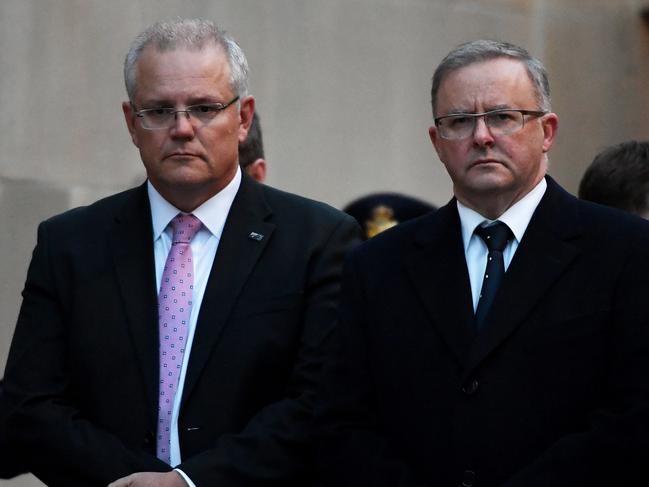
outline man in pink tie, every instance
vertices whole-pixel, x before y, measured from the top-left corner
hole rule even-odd
[[[315,393],[338,300],[340,270],[344,254],[357,239],[358,228],[351,218],[328,206],[259,184],[240,171],[237,146],[245,139],[253,117],[255,100],[248,92],[248,68],[244,54],[234,40],[209,21],[179,20],[151,26],[134,40],[123,67],[129,100],[122,104],[126,123],[146,169],[147,181],[141,186],[42,222],[23,294],[23,301],[5,373],[3,408],[7,436],[26,467],[49,486],[195,486],[304,485],[310,471],[312,447],[310,430]]]

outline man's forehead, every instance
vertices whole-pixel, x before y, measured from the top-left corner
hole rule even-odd
[[[222,46],[212,41],[207,41],[201,44],[193,46],[189,45],[179,44],[171,46],[162,46],[152,43],[147,45],[143,48],[136,64],[139,66],[144,62],[156,61],[162,58],[177,54],[186,55],[193,58],[200,56],[210,60],[227,61],[226,52]]]
[[[230,81],[230,68],[227,57],[222,49],[216,46],[208,46],[202,49],[191,49],[183,48],[159,50],[152,46],[143,51],[137,65],[137,85],[138,97],[147,96],[157,98],[166,96],[167,92],[179,94],[186,93],[196,97],[219,94],[227,95],[231,92]]]
[[[437,98],[437,105],[446,109],[453,108],[465,111],[472,108],[476,104],[486,104],[491,109],[510,107],[518,102],[535,101],[536,94],[532,81],[524,64],[520,61],[508,58],[496,58],[488,60],[478,61],[461,67],[449,72],[441,82]]]

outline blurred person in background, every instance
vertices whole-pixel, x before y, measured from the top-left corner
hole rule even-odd
[[[239,163],[242,169],[251,177],[260,183],[264,183],[266,179],[267,165],[264,154],[263,140],[261,127],[258,114],[255,110],[249,131],[245,140],[239,144]]]
[[[343,208],[344,212],[354,217],[361,226],[365,240],[373,237],[384,231],[401,223],[426,214],[436,209],[433,205],[418,199],[398,193],[372,193],[354,200]]]
[[[606,148],[596,156],[585,172],[579,186],[578,194],[581,199],[620,209],[635,214],[649,220],[649,142],[631,140]]]

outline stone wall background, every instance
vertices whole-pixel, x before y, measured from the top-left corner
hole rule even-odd
[[[120,104],[125,97],[121,73],[123,57],[132,38],[153,21],[181,16],[211,18],[228,30],[240,43],[250,60],[252,92],[256,95],[264,132],[271,185],[319,199],[339,207],[358,196],[377,190],[397,190],[440,205],[450,197],[452,187],[428,140],[430,78],[436,64],[455,44],[475,38],[498,38],[520,44],[545,62],[551,77],[554,110],[560,115],[560,136],[550,155],[552,176],[574,193],[584,169],[598,151],[613,143],[649,136],[649,29],[638,13],[649,2],[637,0],[232,0],[3,0],[0,4],[0,184],[0,244],[4,257],[0,264],[0,371],[4,365],[20,302],[20,295],[39,220],[143,181],[143,170],[124,124]],[[9,487],[29,487],[42,485],[30,475],[0,484]]]

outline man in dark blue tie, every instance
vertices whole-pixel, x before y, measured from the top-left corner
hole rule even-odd
[[[320,448],[321,486],[483,486],[532,487],[633,485],[644,482],[649,436],[649,224],[635,217],[575,199],[547,175],[547,154],[557,135],[558,117],[551,110],[548,79],[543,65],[520,47],[492,40],[465,43],[449,53],[434,72],[432,91],[434,125],[428,130],[433,144],[452,181],[454,198],[438,211],[384,232],[350,254],[343,280],[342,318],[337,335],[341,353],[331,363],[317,417],[324,430]]]

